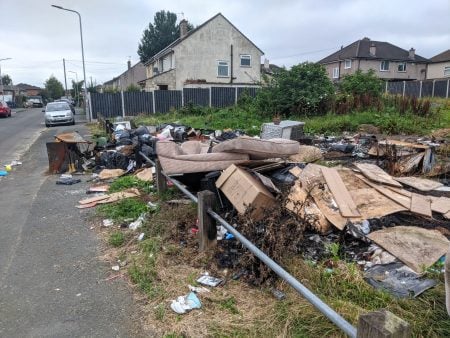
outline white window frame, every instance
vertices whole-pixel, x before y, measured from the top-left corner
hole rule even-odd
[[[229,61],[219,60],[217,62],[217,77],[221,78],[225,78],[230,77],[230,68]],[[227,75],[220,75],[219,72],[219,67],[222,66],[222,67],[225,66],[226,64],[227,70]]]
[[[344,69],[351,69],[352,65],[352,60],[350,59],[345,59],[344,64]]]
[[[390,64],[391,63],[387,60],[384,60],[380,62],[380,71],[383,72],[389,72]],[[383,68],[383,65],[386,65],[387,62],[387,69]]]
[[[407,63],[405,62],[400,62],[397,66],[397,71],[400,72],[406,72],[407,70],[406,71],[407,67]],[[403,70],[400,70],[400,67],[403,66]]]
[[[240,57],[240,67],[245,67],[250,68],[251,66],[251,55],[249,54],[241,54]],[[242,60],[245,60],[243,59],[248,60],[249,60],[249,65],[244,65],[242,64]]]
[[[335,67],[334,69],[333,67],[332,74],[333,79],[338,79],[339,77],[339,67]]]
[[[443,72],[443,73],[445,77],[449,77],[450,75],[450,66],[445,66]]]

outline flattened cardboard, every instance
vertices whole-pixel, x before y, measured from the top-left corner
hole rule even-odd
[[[232,165],[224,171],[216,182],[216,186],[221,190],[230,201],[239,213],[244,214],[248,206],[252,206],[254,209],[251,215],[256,221],[262,218],[264,209],[270,208],[275,205],[275,199],[265,186],[244,169],[240,168],[235,165]]]
[[[447,252],[450,244],[446,237],[436,230],[430,230],[413,226],[395,226],[397,227],[388,228],[376,231],[368,235],[370,239],[396,257],[416,272],[422,273],[424,268],[431,266]]]

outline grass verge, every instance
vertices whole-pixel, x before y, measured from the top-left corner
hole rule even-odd
[[[131,198],[127,198],[114,203],[108,204],[104,204],[97,207],[96,212],[97,216],[104,218],[109,218],[118,223],[122,222],[126,220],[133,220],[137,219],[140,215],[148,210],[146,203],[139,199]]]
[[[171,205],[159,200],[161,207],[151,215],[141,231],[145,232],[145,239],[141,242],[117,248],[117,257],[127,257],[129,279],[148,300],[145,308],[147,324],[155,328],[158,335],[168,337],[186,336],[191,337],[281,337],[330,337],[343,337],[342,332],[283,281],[277,281],[275,287],[286,293],[286,300],[277,301],[265,287],[257,288],[231,279],[232,271],[219,270],[215,264],[214,253],[198,253],[196,239],[191,230],[196,225],[196,205]],[[335,247],[330,246],[329,250],[334,262],[331,272],[326,262],[315,264],[305,261],[298,256],[284,258],[281,263],[287,270],[351,323],[355,325],[360,314],[381,309],[387,309],[410,323],[414,337],[429,337],[450,336],[450,324],[445,308],[445,295],[442,274],[438,285],[422,294],[416,299],[398,299],[385,292],[377,290],[366,283],[356,265],[340,261]],[[195,279],[204,271],[208,271],[211,275],[226,279],[227,283],[222,287],[210,288],[211,292],[199,295],[203,309],[177,316],[170,308],[171,300],[188,293],[188,284],[196,285]]]

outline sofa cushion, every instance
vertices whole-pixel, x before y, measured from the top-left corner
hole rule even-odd
[[[241,137],[225,141],[211,148],[213,153],[220,152],[227,152],[249,154],[251,159],[284,158],[298,153],[299,149],[299,143],[296,141],[285,139],[277,138],[266,140],[248,137]]]

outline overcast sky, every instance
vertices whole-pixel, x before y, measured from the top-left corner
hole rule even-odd
[[[364,37],[374,40],[387,41],[405,49],[414,47],[419,55],[428,58],[450,48],[450,0],[303,0],[220,0],[214,1],[176,0],[19,0],[12,1],[0,0],[0,12],[2,16],[0,23],[0,59],[9,57],[13,59],[1,62],[2,74],[9,74],[15,84],[23,82],[39,86],[52,74],[64,82],[62,59],[67,59],[66,70],[76,72],[79,80],[83,78],[82,71],[79,27],[76,14],[52,8],[51,3],[79,11],[82,15],[87,78],[102,83],[123,72],[129,57],[134,65],[139,59],[136,51],[143,31],[153,19],[155,12],[164,9],[178,14],[183,12],[186,19],[196,26],[220,12],[225,16],[263,51],[270,62],[288,67],[304,61],[317,61],[345,45]],[[68,72],[68,77],[75,78],[76,74]]]

